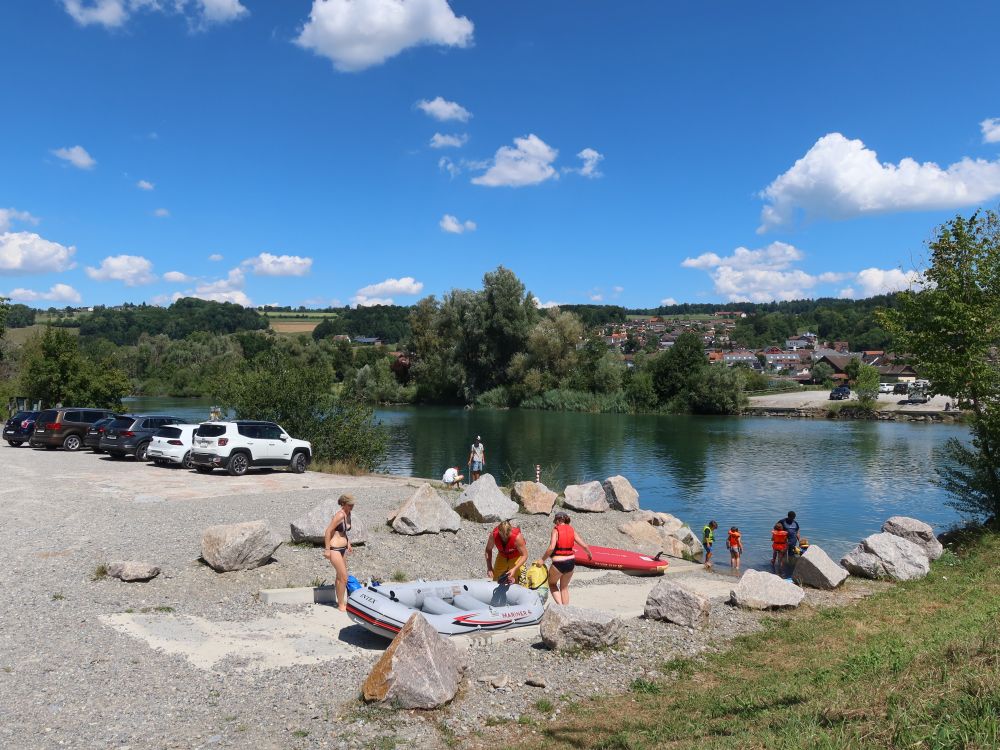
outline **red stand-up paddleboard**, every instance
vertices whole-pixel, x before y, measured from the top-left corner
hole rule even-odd
[[[589,546],[594,558],[589,560],[587,553],[578,546],[574,547],[576,564],[585,567],[600,569],[617,570],[632,574],[649,575],[664,574],[669,562],[665,559],[659,559],[636,552],[612,548]]]

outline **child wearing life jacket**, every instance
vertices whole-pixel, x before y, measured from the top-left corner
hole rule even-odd
[[[743,550],[741,537],[741,533],[737,527],[733,526],[728,533],[727,544],[727,548],[730,552],[731,562],[731,567],[735,569],[739,569],[741,555]]]
[[[555,602],[562,605],[569,605],[569,585],[575,566],[575,545],[579,545],[592,561],[593,555],[590,549],[570,524],[570,518],[567,513],[560,511],[554,515],[554,526],[550,539],[550,543],[544,555],[536,564],[542,565],[550,557],[552,562],[548,579],[550,591]]]
[[[780,522],[776,523],[772,532],[772,550],[773,550],[771,563],[772,571],[783,570],[787,559],[788,533]]]
[[[514,527],[509,520],[500,523],[489,536],[485,551],[486,562],[488,575],[496,582],[510,584],[517,582],[521,569],[528,557],[527,550],[523,535],[519,527]],[[495,548],[497,554],[495,562],[492,554]]]

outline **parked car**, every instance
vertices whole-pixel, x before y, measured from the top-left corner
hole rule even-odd
[[[909,396],[906,402],[909,404],[924,404],[929,402],[930,398],[923,390],[914,390]]]
[[[37,415],[35,428],[28,442],[31,447],[43,447],[48,450],[54,450],[60,446],[69,451],[75,451],[81,448],[87,431],[97,421],[114,414],[112,410],[100,409],[68,407],[64,408],[43,410]]]
[[[896,383],[893,388],[892,393],[896,395],[908,395],[909,391],[909,383]]]
[[[231,476],[242,476],[250,467],[287,467],[296,473],[304,472],[312,458],[311,443],[291,438],[277,423],[262,421],[205,422],[196,429],[193,440],[192,460],[197,471],[207,474],[216,468],[225,468]]]
[[[36,418],[39,412],[31,411],[19,411],[9,418],[5,423],[3,430],[3,437],[12,447],[18,447],[29,440],[35,426]]]
[[[120,458],[133,454],[138,461],[147,461],[147,450],[154,434],[162,427],[184,422],[180,418],[167,415],[137,415],[117,418],[107,426],[98,446],[114,458]]]
[[[843,400],[850,399],[851,395],[851,389],[847,386],[837,386],[830,392],[829,399],[832,400]]]
[[[881,394],[892,394],[894,391],[894,384],[890,383],[880,383],[878,391]]]
[[[92,450],[96,453],[101,453],[105,452],[100,448],[100,440],[108,426],[117,418],[127,417],[131,415],[113,415],[99,420],[89,427],[84,437],[84,447]]]
[[[146,453],[147,457],[158,465],[179,464],[189,471],[194,465],[192,461],[192,441],[194,432],[199,426],[194,424],[176,424],[160,428],[152,438]]]

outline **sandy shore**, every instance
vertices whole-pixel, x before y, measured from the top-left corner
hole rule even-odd
[[[338,614],[321,605],[266,605],[257,594],[262,590],[333,582],[332,569],[316,549],[283,544],[272,563],[256,570],[218,575],[198,561],[201,530],[212,524],[263,519],[287,539],[289,521],[328,497],[350,490],[358,500],[354,523],[371,525],[370,542],[351,556],[350,567],[359,578],[388,578],[395,572],[428,579],[484,576],[483,546],[490,526],[465,523],[460,533],[411,537],[396,536],[385,524],[386,515],[413,492],[418,480],[281,473],[209,476],[77,453],[0,448],[0,585],[5,594],[0,623],[0,746],[29,748],[70,747],[444,747],[457,736],[472,744],[487,725],[528,717],[542,722],[579,697],[623,690],[637,677],[657,677],[668,659],[722,646],[729,638],[759,628],[762,617],[724,604],[730,577],[677,563],[673,572],[712,596],[712,626],[701,632],[631,617],[625,646],[609,652],[568,657],[537,648],[537,630],[523,639],[470,646],[470,679],[452,706],[431,714],[387,712],[358,702],[359,685],[387,643],[337,619]],[[162,566],[164,573],[148,584],[125,584],[112,579],[91,580],[99,564],[121,559],[143,560]],[[627,513],[574,514],[575,525],[590,543],[627,547],[617,528]],[[854,581],[836,595],[808,591],[807,606],[827,606],[869,593],[878,586]],[[550,531],[549,517],[518,516],[533,556],[540,553]],[[611,573],[575,583],[581,593],[589,586],[648,586],[650,581]],[[509,674],[511,687],[497,693],[477,676]],[[528,673],[546,680],[546,689],[520,685]],[[551,713],[536,708],[540,697],[553,703]],[[629,601],[642,601],[643,592],[635,589]]]

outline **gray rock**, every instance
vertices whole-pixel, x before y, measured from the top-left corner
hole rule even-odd
[[[451,701],[457,692],[467,665],[465,654],[434,629],[420,613],[414,613],[395,637],[389,647],[375,664],[362,685],[364,700],[382,702],[401,709],[434,709]]]
[[[625,637],[625,629],[621,620],[608,612],[593,609],[553,604],[546,609],[540,623],[540,633],[543,641],[548,648],[559,651],[571,651],[581,649],[595,649],[606,648],[617,644]]]
[[[124,582],[143,582],[151,580],[160,574],[161,570],[158,566],[147,563],[135,561],[116,561],[108,564],[107,569],[107,574]]]
[[[537,514],[550,514],[558,495],[553,491],[548,489],[542,482],[521,481],[514,484],[512,490],[511,499],[520,504],[524,513]]]
[[[685,524],[679,519],[669,513],[655,512],[650,523],[655,526],[662,527],[665,532],[669,533],[680,530]]]
[[[448,502],[441,498],[430,484],[424,483],[414,493],[394,514],[391,523],[393,530],[398,533],[406,535],[415,535],[427,533],[439,533],[443,531],[458,531],[461,526],[461,518],[451,507]]]
[[[324,544],[325,531],[332,518],[341,509],[336,498],[328,498],[304,515],[294,520],[290,524],[291,540],[296,543],[309,543],[319,545]],[[352,518],[352,527],[349,533],[350,541],[353,546],[358,546],[366,544],[368,540],[368,529]]]
[[[704,548],[700,539],[688,526],[683,526],[669,533],[669,535],[683,544],[681,557],[685,555],[696,558],[704,553]]]
[[[220,572],[254,569],[268,562],[282,542],[281,538],[274,532],[264,520],[250,522],[211,526],[202,533],[201,546],[202,557],[215,571]]]
[[[882,525],[881,531],[901,537],[923,548],[930,560],[937,560],[942,554],[944,548],[935,535],[931,526],[917,519],[903,516],[893,516]]]
[[[841,564],[854,575],[876,579],[910,580],[924,577],[929,571],[929,558],[924,548],[919,546],[908,540],[890,533],[883,532],[867,537],[841,560]]]
[[[642,520],[632,520],[619,525],[617,530],[629,537],[633,546],[637,547],[641,553],[654,555],[665,550],[664,542],[666,535],[662,533],[660,528],[655,527]]]
[[[798,607],[805,595],[801,588],[771,573],[747,569],[731,593],[731,601],[741,608],[761,610],[779,608]]]
[[[849,575],[848,571],[836,564],[818,545],[812,544],[807,549],[797,560],[794,567],[793,578],[797,583],[819,589],[832,590],[841,584]]]
[[[494,523],[511,519],[518,511],[518,505],[506,497],[497,485],[493,476],[487,473],[482,475],[465,489],[460,496],[454,509],[462,518],[479,523]]]
[[[604,481],[603,486],[609,506],[613,509],[628,512],[639,510],[639,494],[625,476],[617,475],[608,478]]]
[[[564,498],[563,505],[572,510],[586,512],[604,512],[610,509],[604,489],[600,482],[593,481],[584,484],[567,486],[564,491]]]
[[[708,599],[683,587],[667,578],[657,583],[647,597],[644,613],[647,618],[666,621],[690,628],[701,628],[709,622],[710,604]]]

